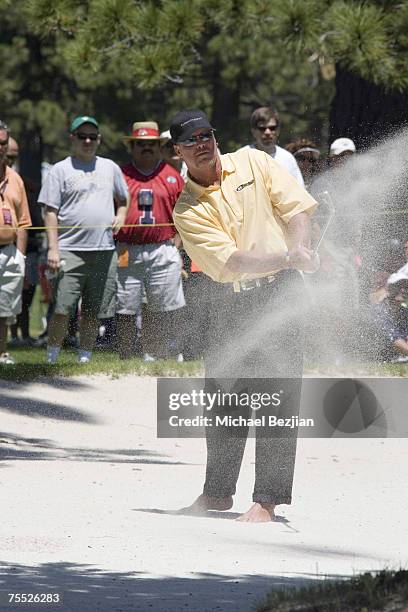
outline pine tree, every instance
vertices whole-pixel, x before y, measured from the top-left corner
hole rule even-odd
[[[173,113],[183,106],[201,106],[209,113],[217,128],[222,150],[229,150],[249,139],[248,118],[253,108],[262,104],[276,104],[283,115],[283,141],[300,136],[309,136],[321,141],[341,135],[350,136],[362,145],[377,137],[379,123],[383,132],[404,123],[407,99],[408,67],[408,3],[394,0],[223,0],[124,0],[3,0],[0,9],[3,36],[0,46],[1,103],[4,119],[9,120],[15,133],[23,139],[23,154],[54,161],[67,152],[66,130],[72,116],[81,112],[96,113],[101,122],[106,151],[118,159],[125,153],[120,139],[136,119],[157,119],[165,130]],[[330,127],[328,111],[331,99]]]

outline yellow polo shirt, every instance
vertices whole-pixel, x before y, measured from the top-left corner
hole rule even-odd
[[[189,179],[176,204],[173,214],[174,223],[182,239],[185,250],[193,261],[212,279],[219,282],[232,282],[261,277],[278,271],[274,269],[267,273],[246,273],[226,271],[225,264],[236,250],[251,251],[261,254],[278,254],[288,250],[286,226],[292,217],[301,212],[313,213],[317,203],[281,165],[265,153],[254,149],[243,149],[234,153],[221,155],[222,173],[220,186],[203,187]]]

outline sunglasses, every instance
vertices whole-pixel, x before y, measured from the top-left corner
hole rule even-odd
[[[214,134],[212,130],[208,132],[202,133],[177,143],[178,144],[188,147],[194,146],[196,144],[200,142],[205,142],[210,140],[213,139]]]
[[[139,147],[142,148],[146,146],[155,146],[160,141],[156,140],[133,140],[134,144]]]
[[[257,129],[262,132],[264,132],[268,129],[271,131],[276,131],[278,128],[278,124],[270,126],[257,125]]]
[[[98,139],[99,135],[95,133],[88,134],[86,133],[79,132],[74,134],[78,140],[84,141],[88,139],[92,141],[96,141]]]
[[[318,160],[317,158],[300,155],[295,155],[295,159],[298,161],[308,162],[312,164],[314,164],[318,162]]]

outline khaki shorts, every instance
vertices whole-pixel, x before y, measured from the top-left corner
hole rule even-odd
[[[55,314],[70,315],[77,305],[79,298],[82,298],[81,309],[83,313],[104,318],[114,317],[115,311],[116,276],[117,258],[116,250],[94,251],[68,251],[60,250],[60,256],[62,263],[59,274],[54,283]]]
[[[118,267],[117,280],[117,314],[135,315],[140,312],[144,295],[146,295],[148,307],[153,312],[168,312],[182,308],[185,304],[181,275],[182,264],[178,250],[170,240],[157,244],[127,245],[128,255],[128,264],[124,267]],[[118,245],[120,250],[124,248],[123,243]]]
[[[20,314],[22,303],[22,293],[24,281],[25,267],[25,256],[18,250],[14,244],[8,244],[10,245],[0,246],[0,318],[7,318],[9,324],[14,323],[16,315]]]

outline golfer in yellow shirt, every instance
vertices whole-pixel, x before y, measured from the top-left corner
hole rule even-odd
[[[317,203],[281,165],[264,152],[253,149],[244,149],[231,154],[219,155],[213,127],[202,110],[188,109],[180,112],[173,119],[170,130],[177,154],[184,160],[188,168],[188,180],[174,210],[174,221],[188,255],[214,281],[211,294],[202,298],[211,301],[211,326],[207,331],[206,376],[213,384],[234,379],[242,382],[240,388],[258,392],[271,389],[275,379],[285,378],[284,414],[298,415],[303,354],[302,312],[303,282],[300,271],[312,272],[318,268],[318,259],[310,249],[310,216]],[[237,520],[253,522],[273,521],[275,505],[291,503],[291,497],[296,449],[296,428],[281,435],[266,426],[256,429],[255,483],[252,506]],[[206,427],[207,451],[207,469],[203,492],[187,510],[192,513],[203,513],[209,509],[224,510],[231,509],[249,427]]]

